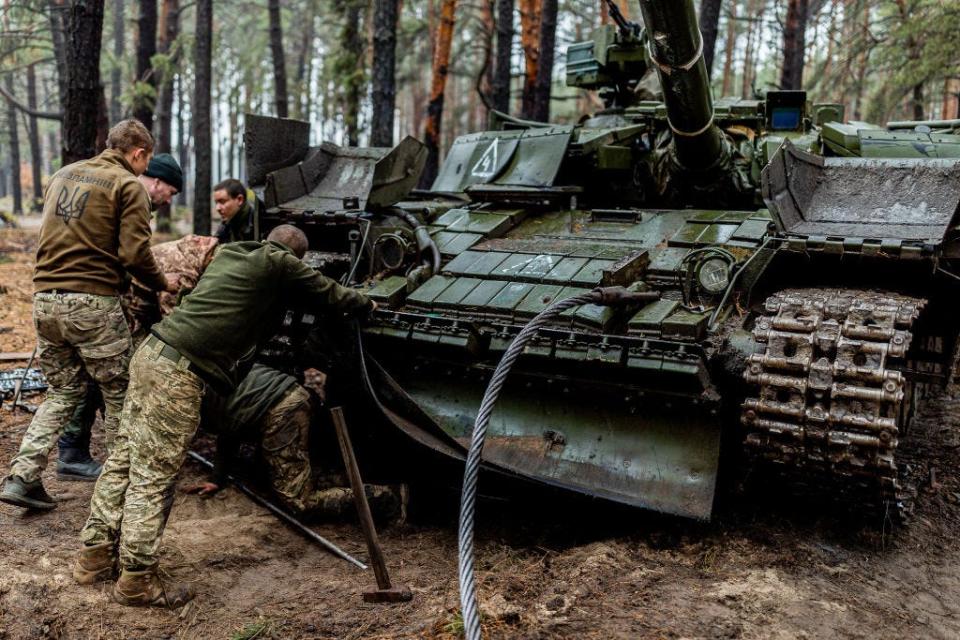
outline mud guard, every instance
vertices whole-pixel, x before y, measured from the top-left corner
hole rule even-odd
[[[855,158],[827,158],[800,150],[786,140],[762,172],[762,195],[780,231],[793,236],[913,241],[937,245],[941,243],[960,204],[960,161],[951,159]]]
[[[633,506],[705,521],[711,516],[717,477],[720,442],[720,421],[708,411],[684,404],[681,410],[652,395],[641,401],[637,413],[596,399],[578,398],[576,402],[559,388],[555,394],[531,393],[519,382],[506,388],[490,422],[483,458],[485,468]],[[472,381],[419,370],[416,376],[396,378],[378,365],[371,373],[380,388],[389,388],[393,401],[386,412],[391,423],[421,445],[462,461],[485,386]]]

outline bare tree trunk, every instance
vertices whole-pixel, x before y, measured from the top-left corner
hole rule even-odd
[[[370,146],[393,147],[394,112],[396,103],[396,81],[395,76],[396,54],[396,33],[399,9],[397,0],[378,0],[375,4],[373,28],[372,97],[373,108]]]
[[[492,102],[495,109],[509,114],[510,106],[511,65],[512,48],[514,33],[513,14],[514,8],[514,0],[496,0],[497,39],[492,91]]]
[[[538,62],[534,98],[533,119],[542,122],[548,121],[550,116],[550,106],[557,20],[558,0],[541,0],[539,51],[540,58]]]
[[[946,119],[960,118],[960,78],[952,77],[946,79],[944,84],[943,97],[941,112],[941,118]]]
[[[440,144],[445,91],[455,18],[456,0],[442,0],[440,8],[439,25],[437,33],[437,41],[432,64],[432,76],[430,98],[425,127],[425,141],[428,153],[426,165],[420,179],[420,187],[429,189],[438,174]]]
[[[115,0],[113,11],[113,65],[111,72],[110,118],[112,123],[119,122],[122,118],[122,108],[120,98],[122,91],[122,69],[121,64],[125,51],[125,19],[124,15],[126,0]]]
[[[521,45],[524,53],[525,69],[521,111],[524,118],[532,118],[535,105],[535,92],[537,72],[537,68],[539,61],[539,24],[542,0],[520,0],[521,34]]]
[[[61,0],[49,0],[48,7],[51,36],[54,57],[57,75],[58,103],[63,110],[66,97],[66,87],[69,70],[66,63],[66,53],[63,40],[64,34],[66,8]]]
[[[168,68],[171,72],[158,74],[159,96],[157,114],[157,151],[163,153],[170,153],[172,148],[171,138],[174,77],[176,73],[172,71],[176,66],[180,56],[179,48],[174,49],[175,43],[179,33],[179,0],[162,0],[161,11],[159,23],[159,34],[158,52],[169,57]]]
[[[787,90],[800,90],[802,86],[802,81],[805,51],[805,36],[808,8],[808,0],[789,0],[783,38],[783,65],[780,82],[780,88]]]
[[[8,186],[7,179],[6,170],[0,162],[0,198],[5,198],[8,194]],[[0,158],[2,158],[2,154],[0,154]]]
[[[744,98],[751,98],[753,93],[752,88],[754,65],[754,58],[753,60],[755,39],[759,39],[757,20],[757,12],[758,0],[747,0],[747,10],[746,14],[747,28],[747,36],[743,64],[741,95]]]
[[[62,165],[66,165],[93,156],[96,152],[98,109],[101,90],[99,69],[104,5],[103,0],[84,2],[72,2],[64,22],[66,65],[69,70],[64,105]]]
[[[914,120],[924,120],[924,84],[921,82],[914,85],[912,89],[912,115]]]
[[[13,200],[13,214],[23,214],[20,166],[19,139],[19,133],[17,119],[18,111],[12,102],[8,100],[7,105],[8,135],[10,150],[10,163],[11,185]],[[6,74],[4,79],[7,92],[14,96],[13,74]]]
[[[285,58],[282,39],[282,26],[280,0],[269,0],[268,4],[269,16],[269,33],[274,72],[275,101],[276,115],[283,118],[288,117],[288,103],[289,105],[287,86]]]
[[[737,0],[733,0],[729,5],[726,27],[725,55],[722,80],[721,97],[730,95],[732,89],[733,79],[733,60],[737,35],[737,22],[736,18]]]
[[[703,55],[708,75],[711,75],[715,54],[715,48],[718,32],[719,20],[722,0],[701,0],[699,15],[699,24],[702,37],[702,41]]]
[[[200,235],[210,235],[211,221],[210,191],[212,186],[211,143],[211,99],[213,4],[212,0],[197,0],[196,10],[195,45],[195,82],[192,115],[192,123],[196,162],[194,190],[194,218],[193,223],[194,233]]]
[[[29,116],[29,122],[28,137],[30,142],[33,191],[33,199],[30,208],[35,211],[39,210],[42,202],[43,192],[41,181],[42,167],[42,152],[39,133],[38,120],[36,116]],[[37,94],[35,64],[27,66],[27,97],[28,105],[31,110],[37,110]]]
[[[310,121],[310,107],[311,101],[310,88],[312,72],[313,48],[315,37],[315,2],[308,2],[307,15],[304,21],[300,47],[297,57],[297,64],[295,84],[294,109],[294,118]]]
[[[179,29],[179,0],[162,0],[159,28],[159,53],[169,56],[169,62],[166,66],[170,73],[161,72],[159,79],[159,95],[157,115],[158,126],[157,141],[157,152],[162,153],[171,153],[172,147],[171,137],[174,78],[175,74],[173,70],[179,57],[179,51],[173,50]],[[171,206],[167,204],[157,208],[157,230],[163,232],[171,232]]]
[[[361,95],[361,88],[363,84],[362,59],[363,43],[360,36],[360,17],[362,8],[360,0],[343,0],[342,11],[344,20],[341,33],[341,44],[343,51],[340,55],[340,61],[336,68],[341,77],[340,82],[346,85],[343,90],[344,100],[343,114],[347,146],[359,146],[359,119]]]
[[[189,168],[189,160],[188,137],[184,120],[185,104],[185,100],[187,93],[184,83],[184,75],[178,74],[175,79],[177,100],[177,143],[178,161],[181,167],[184,177],[184,187],[178,196],[177,204],[181,206],[186,206],[188,201],[187,196]]]
[[[142,122],[151,131],[153,127],[155,93],[157,84],[157,79],[152,67],[151,59],[157,53],[157,7],[156,0],[140,0],[137,39],[137,66],[136,71],[137,83],[144,83],[135,90],[135,100],[133,110],[133,116]]]

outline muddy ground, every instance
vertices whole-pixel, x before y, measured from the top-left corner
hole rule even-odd
[[[902,450],[920,489],[910,527],[892,530],[878,522],[847,517],[848,508],[829,508],[771,487],[728,493],[714,522],[702,524],[575,501],[511,505],[485,504],[480,513],[478,570],[486,627],[490,638],[960,638],[960,548],[956,536],[960,513],[960,481],[957,476],[959,404],[927,401]],[[0,504],[0,639],[51,638],[452,638],[461,635],[457,611],[455,497],[416,509],[420,517],[382,530],[381,536],[395,579],[414,590],[414,601],[398,605],[369,605],[360,599],[373,578],[310,544],[231,488],[208,500],[178,492],[163,545],[163,566],[172,577],[193,581],[200,596],[180,612],[129,609],[111,602],[105,586],[81,587],[71,583],[70,568],[93,485],[59,482],[49,468],[43,482],[61,503],[52,513],[31,514]],[[30,322],[32,232],[0,231],[0,352],[30,351],[34,339]],[[0,461],[11,458],[31,417],[0,410]],[[357,525],[333,523],[314,527],[322,535],[362,558],[367,557]],[[204,478],[199,466],[188,461],[179,486]]]

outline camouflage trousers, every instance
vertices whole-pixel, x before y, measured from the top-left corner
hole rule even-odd
[[[317,500],[311,469],[309,454],[309,432],[311,417],[310,394],[300,385],[294,385],[261,419],[257,429],[262,434],[261,449],[263,458],[268,467],[272,487],[287,507],[296,512],[301,512],[314,508]]]
[[[128,381],[128,364],[130,356],[131,337],[117,297],[80,293],[37,293],[34,298],[33,318],[38,338],[38,352],[41,369],[49,385],[48,393],[24,435],[18,454],[12,461],[10,473],[30,482],[38,480],[46,464],[49,453],[62,431],[86,397],[88,381],[92,379],[101,389],[106,409],[104,424],[108,449],[112,445],[117,429]]]
[[[69,421],[64,427],[60,440],[61,447],[79,443],[89,443],[90,434],[98,408],[103,414],[102,395],[97,387],[92,381],[88,381],[86,392]],[[131,336],[131,353],[135,352],[140,345],[149,335],[148,329],[139,323],[132,324],[128,314],[127,320]]]
[[[81,533],[81,538],[86,545],[119,540],[120,561],[123,567],[149,567],[157,563],[160,543],[172,500],[175,481],[198,426],[204,384],[198,376],[186,369],[190,362],[183,358],[177,364],[159,354],[163,343],[150,339],[138,348],[130,364],[130,383],[115,444],[95,485],[90,516]]]

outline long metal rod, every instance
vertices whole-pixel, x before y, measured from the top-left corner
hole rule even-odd
[[[333,406],[330,411],[335,428],[342,455],[350,481],[362,529],[366,540],[371,563],[373,567],[379,589],[384,590],[391,589],[392,585],[375,526],[366,496],[362,479],[347,427],[342,408]]]
[[[334,554],[363,570],[367,570],[369,567],[341,549],[336,545],[307,527],[294,517],[274,505],[251,490],[233,476],[228,474],[226,478],[240,491],[257,504],[267,509],[280,519]],[[208,468],[213,471],[214,465],[202,456],[194,451],[188,451],[188,455]]]

